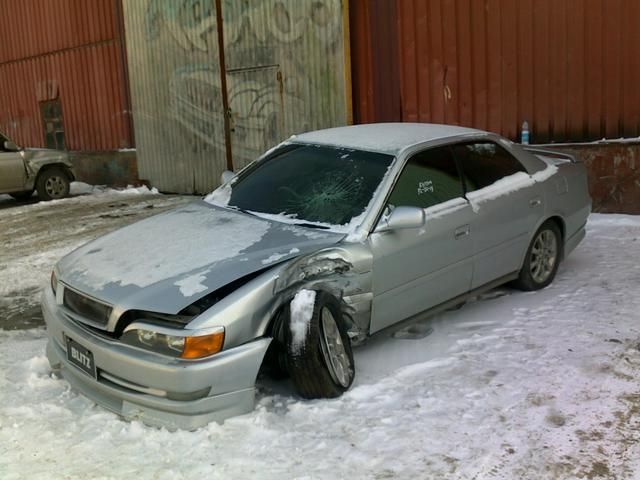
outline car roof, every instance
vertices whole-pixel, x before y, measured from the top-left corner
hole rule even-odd
[[[319,130],[291,137],[290,142],[301,143],[338,146],[347,148],[391,154],[396,155],[406,148],[426,142],[462,136],[477,135],[487,135],[485,131],[449,125],[418,123],[372,123]]]

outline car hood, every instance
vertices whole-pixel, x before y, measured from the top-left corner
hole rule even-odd
[[[26,159],[46,158],[57,157],[68,157],[68,153],[64,151],[52,149],[40,148],[25,148],[20,151]]]
[[[222,208],[200,201],[175,210],[154,216],[108,234],[79,248],[62,259],[57,266],[58,278],[70,287],[103,301],[127,309],[132,308],[170,314],[175,314],[195,301],[235,280],[285,261],[338,243],[345,235],[285,224]]]

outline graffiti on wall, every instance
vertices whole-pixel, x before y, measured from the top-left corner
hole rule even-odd
[[[146,40],[152,45],[168,34],[174,46],[182,52],[168,82],[169,99],[168,112],[193,140],[191,148],[194,152],[212,148],[219,153],[225,151],[224,114],[229,115],[232,134],[232,151],[235,169],[243,166],[269,147],[294,133],[344,122],[342,118],[331,118],[335,109],[314,105],[323,102],[336,102],[336,94],[331,90],[342,90],[340,69],[333,69],[337,50],[341,49],[342,32],[340,0],[306,0],[224,1],[222,12],[229,113],[223,110],[214,0],[150,0],[145,15]]]

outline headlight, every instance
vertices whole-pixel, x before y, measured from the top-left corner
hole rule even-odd
[[[140,322],[134,322],[125,329],[121,339],[124,343],[167,355],[188,359],[195,359],[204,358],[215,354],[222,350],[225,334],[224,327],[216,327],[198,330],[177,330]]]

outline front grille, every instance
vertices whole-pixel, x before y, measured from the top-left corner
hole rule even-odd
[[[112,309],[112,308],[74,291],[66,287],[64,290],[63,302],[65,307],[78,316],[85,319],[94,324],[101,326],[106,326],[108,322]]]

